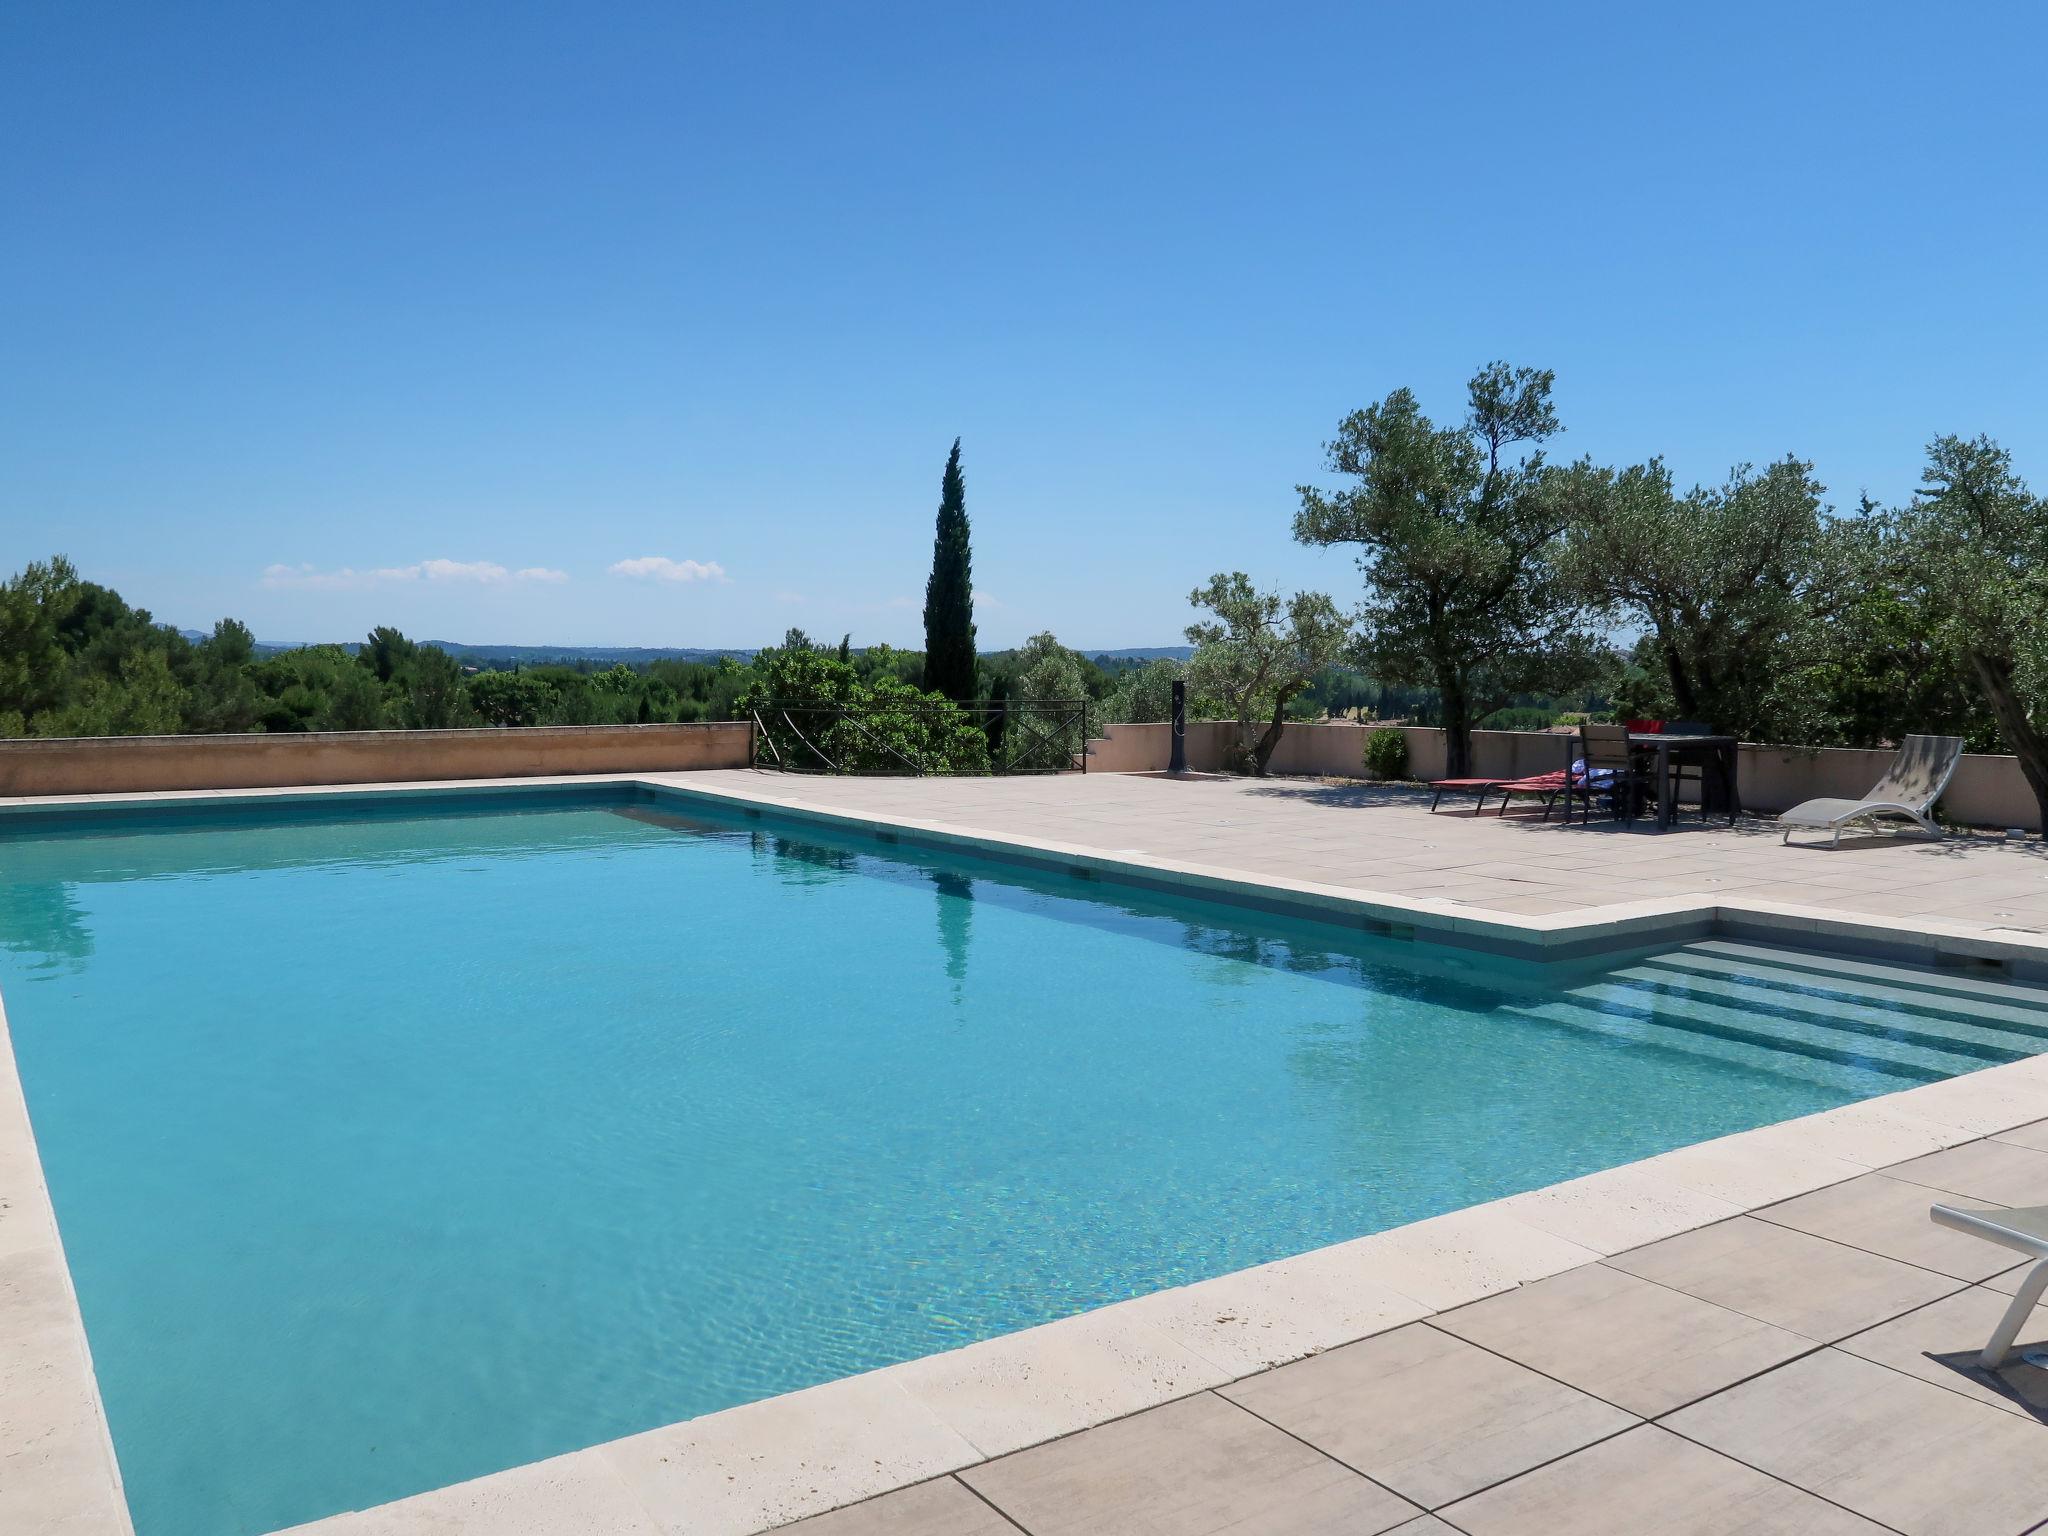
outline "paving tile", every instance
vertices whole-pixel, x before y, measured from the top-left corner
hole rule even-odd
[[[780,1528],[790,1536],[1018,1536],[1017,1527],[953,1477],[943,1477]]]
[[[1462,1536],[1455,1529],[1434,1516],[1424,1515],[1393,1529],[1387,1536]]]
[[[1994,1139],[2048,1153],[2048,1119],[1999,1133]]]
[[[1754,1212],[1760,1219],[1890,1257],[1966,1281],[1978,1281],[2013,1266],[2020,1256],[1976,1237],[1933,1223],[1928,1210],[1943,1197],[1927,1187],[1875,1173]]]
[[[2048,1423],[2048,1369],[2027,1362],[2021,1355],[2032,1349],[2048,1360],[2048,1306],[2037,1306],[2016,1340],[2015,1352],[1997,1374],[1986,1372],[1978,1367],[1979,1354],[2011,1301],[2009,1293],[1972,1287],[1840,1342],[1838,1348],[1986,1403]]]
[[[1960,1288],[1955,1279],[1746,1216],[1604,1260],[1613,1267],[1824,1343],[1864,1329]]]
[[[2008,1206],[2048,1205],[2048,1153],[1998,1139],[1971,1142],[1886,1168],[1886,1175],[1964,1197]]]
[[[1576,910],[1585,903],[1565,898],[1536,895],[1505,896],[1490,892],[1465,898],[1490,911],[1535,915],[1541,915]]]
[[[1223,1395],[1426,1508],[1436,1507],[1634,1424],[1636,1417],[1424,1324],[1417,1324],[1219,1389]]]
[[[1112,1306],[891,1367],[884,1373],[985,1457],[1001,1455],[1214,1386],[1237,1373],[1197,1355],[1142,1320],[1142,1315]]]
[[[1744,1385],[1681,1410],[1665,1422],[1672,1430],[1911,1536],[2014,1536],[2033,1527],[2048,1510],[2048,1433],[2038,1424],[1834,1348],[1807,1356]]]
[[[1191,1535],[1228,1531],[1234,1536],[1351,1536],[1384,1531],[1407,1522],[1419,1512],[1414,1506],[1224,1399],[1205,1393],[964,1471],[961,1478],[1034,1536],[1112,1536],[1137,1529]]]
[[[1816,1347],[1807,1338],[1604,1265],[1591,1265],[1431,1318],[1433,1325],[1644,1417],[1655,1417]]]
[[[1658,1427],[1646,1424],[1450,1506],[1443,1514],[1470,1536],[1737,1536],[1884,1536],[1879,1526]]]
[[[2016,1294],[2018,1286],[2024,1281],[2036,1261],[2031,1261],[2020,1255],[2021,1262],[2014,1267],[2003,1271],[1978,1283],[1984,1288],[1997,1291],[2008,1296]]]

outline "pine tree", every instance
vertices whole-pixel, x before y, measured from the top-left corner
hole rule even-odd
[[[960,703],[970,703],[976,696],[975,628],[972,611],[970,532],[964,497],[964,481],[960,466],[960,442],[956,438],[945,469],[935,534],[932,571],[928,582],[925,606],[925,687]]]

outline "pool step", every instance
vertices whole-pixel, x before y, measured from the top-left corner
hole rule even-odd
[[[1796,956],[1796,963],[1787,963],[1772,949],[1731,955],[1697,945],[1647,957],[1638,969],[1789,993],[1851,1004],[1885,1004],[1976,1025],[1994,1021],[2048,1041],[2048,993],[2009,981],[1979,981],[1974,977],[1944,977],[1892,965],[1861,965],[1856,961],[1831,961],[1825,956]]]
[[[1873,1071],[1910,1082],[1932,1081],[2048,1051],[2048,989],[1991,978],[1727,940],[1705,940],[1592,974],[1559,992],[1532,992],[1510,1006],[1533,1022],[1738,1064],[1754,1065],[1758,1048],[1786,1056],[1783,1073],[1809,1079],[1846,1072],[1845,1083]]]
[[[1734,962],[1757,974],[1796,974],[1810,978],[1813,986],[1835,983],[1897,987],[1918,996],[1938,996],[2048,1013],[2048,988],[1991,977],[1729,940],[1701,940],[1661,958],[1688,956]]]
[[[1896,989],[1872,989],[1872,993],[1821,992],[1745,975],[1701,974],[1674,966],[1643,964],[1611,972],[1609,977],[1677,995],[1718,1002],[1828,1027],[1863,1026],[1870,1030],[1898,1029],[1928,1041],[1962,1040],[2000,1046],[2026,1055],[2048,1047],[2048,1016],[2032,1017],[2017,1013],[2012,1017],[1955,1003],[1932,1009]]]
[[[2031,1052],[2029,1045],[1983,1037],[1960,1026],[1899,1015],[1876,1018],[1845,1012],[1836,1018],[1814,1017],[1777,1006],[1767,992],[1737,1001],[1689,991],[1667,984],[1614,979],[1573,989],[1572,995],[1587,1006],[1627,1013],[1662,1029],[1709,1033],[1755,1045],[1836,1061],[1943,1077],[2020,1059]]]
[[[1850,1086],[1872,1071],[1900,1080],[1902,1085],[1937,1081],[1986,1063],[1926,1055],[1910,1059],[1885,1058],[1828,1041],[1791,1038],[1768,1029],[1768,1021],[1753,1019],[1743,1024],[1682,1015],[1635,1002],[1567,999],[1519,1002],[1509,1009],[1532,1022],[1581,1034],[1596,1034],[1633,1047],[1650,1047],[1698,1059],[1718,1060],[1745,1071],[1767,1070],[1773,1056],[1784,1060],[1780,1075],[1805,1081],[1836,1079]]]

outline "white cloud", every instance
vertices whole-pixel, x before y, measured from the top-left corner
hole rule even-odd
[[[494,562],[432,559],[404,566],[360,569],[349,567],[322,570],[306,562],[298,565],[274,563],[263,569],[262,583],[265,587],[334,590],[348,590],[419,581],[492,585],[520,582],[561,583],[569,579],[565,572],[535,566],[514,571]]]
[[[461,562],[443,559],[434,559],[423,562],[420,569],[427,580],[439,582],[471,582],[483,584],[497,584],[510,580],[510,572],[503,566],[490,561]]]
[[[786,605],[803,605],[807,600],[804,595],[794,591],[785,590],[774,593],[774,600],[778,603]]]
[[[662,556],[647,556],[617,561],[607,569],[611,575],[637,579],[650,579],[683,583],[705,581],[728,583],[729,579],[722,565],[714,561],[705,562],[692,559],[676,560]]]
[[[327,570],[318,569],[310,564],[291,565],[275,563],[266,567],[262,575],[262,585],[273,588],[354,589],[396,582],[417,580],[420,575],[420,566],[360,570],[350,567]]]

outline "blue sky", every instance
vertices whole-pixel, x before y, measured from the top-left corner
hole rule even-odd
[[[963,437],[985,646],[1048,628],[1083,647],[1176,642],[1191,587],[1218,568],[1356,599],[1351,559],[1291,543],[1294,494],[1342,414],[1406,383],[1439,415],[1459,413],[1463,379],[1491,357],[1556,369],[1562,454],[1625,462],[1661,453],[1688,482],[1793,451],[1814,461],[1839,504],[1905,497],[1932,434],[1991,432],[2048,482],[2048,194],[2037,105],[2048,27],[2039,6],[940,6],[78,5],[0,11],[0,530],[7,569],[54,551],[181,626],[239,614],[267,638],[350,638],[383,621],[421,636],[488,642],[746,646],[799,623],[818,635],[921,644],[920,604],[943,456]]]

